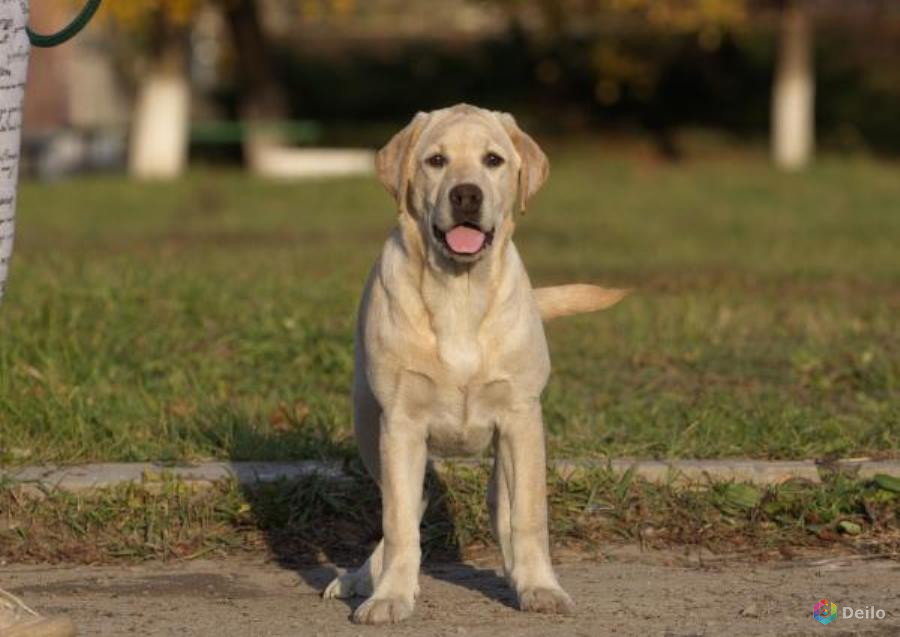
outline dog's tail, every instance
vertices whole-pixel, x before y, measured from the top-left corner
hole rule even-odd
[[[586,284],[570,284],[558,286],[538,288],[533,290],[542,320],[548,321],[558,317],[601,310],[610,307],[618,302],[628,294],[631,290],[623,289],[607,288]]]

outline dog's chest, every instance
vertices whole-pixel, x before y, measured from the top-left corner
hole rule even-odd
[[[486,302],[482,295],[467,294],[458,290],[444,288],[433,291],[437,298],[430,309],[431,323],[438,365],[438,372],[443,382],[461,386],[469,384],[475,376],[486,373],[485,367],[488,363],[481,335],[482,327],[481,323]]]
[[[424,428],[430,451],[438,455],[470,455],[480,452],[489,444],[498,423],[514,411],[518,401],[533,399],[543,388],[549,363],[540,322],[530,310],[530,288],[515,285],[516,281],[528,281],[510,267],[510,281],[491,284],[474,276],[469,278],[435,279],[427,274],[414,290],[396,286],[390,294],[376,295],[366,338],[369,377],[374,394],[390,417]],[[395,299],[404,299],[406,304],[387,311]],[[382,320],[382,316],[393,316],[395,320]]]
[[[498,419],[508,412],[512,401],[512,384],[506,380],[474,380],[467,385],[459,386],[441,383],[424,376],[420,376],[414,381],[416,398],[409,415],[426,426],[429,451],[437,455],[473,455],[482,451],[490,442]]]

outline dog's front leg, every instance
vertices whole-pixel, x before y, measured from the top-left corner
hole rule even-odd
[[[419,527],[421,502],[427,454],[426,440],[422,429],[406,419],[382,417],[379,445],[381,476],[380,482],[382,495],[384,544],[383,553],[383,568],[372,595],[352,614],[355,623],[378,624],[398,622],[411,615],[418,590],[418,578],[421,556]]]
[[[497,449],[499,469],[503,472],[510,491],[510,531],[511,565],[509,579],[516,591],[521,610],[554,613],[568,613],[574,611],[574,604],[569,596],[560,586],[552,567],[549,550],[549,541],[546,484],[546,465],[543,424],[539,400],[535,399],[520,409],[511,410],[500,427]]]

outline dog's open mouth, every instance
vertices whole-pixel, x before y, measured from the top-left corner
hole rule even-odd
[[[442,231],[434,224],[433,229],[436,238],[453,254],[469,256],[477,254],[491,245],[494,237],[494,230],[484,231],[477,225],[470,223],[464,223],[453,227],[447,231]]]

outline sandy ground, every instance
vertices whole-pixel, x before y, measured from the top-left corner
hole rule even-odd
[[[620,635],[680,637],[726,635],[730,636],[843,635],[900,636],[900,562],[815,556],[786,562],[750,563],[737,561],[687,562],[667,554],[625,554],[598,561],[567,556],[558,561],[561,581],[579,605],[575,614],[567,617],[532,615],[514,610],[512,595],[489,563],[427,565],[421,581],[422,591],[414,616],[402,625],[386,627],[355,626],[348,619],[356,603],[320,599],[318,592],[330,578],[334,569],[323,567],[290,570],[260,558],[232,559],[104,567],[0,565],[0,583],[46,614],[67,613],[78,623],[82,635],[135,636],[192,635],[223,637],[234,636],[459,636],[524,637]],[[813,604],[824,597],[838,604],[839,617],[826,628],[812,619]],[[885,619],[842,619],[842,607],[884,609]]]

